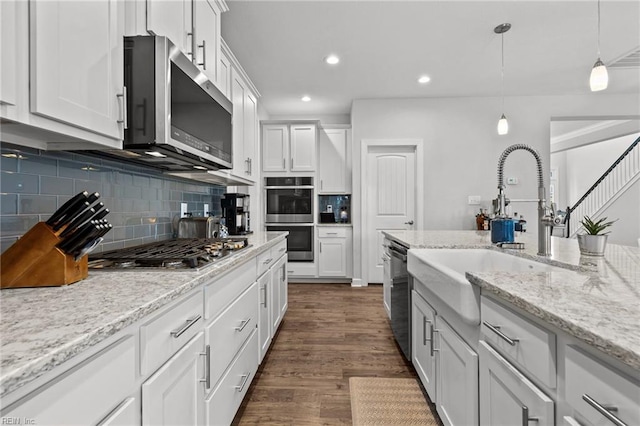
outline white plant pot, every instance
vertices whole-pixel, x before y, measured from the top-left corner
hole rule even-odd
[[[577,236],[578,242],[579,247],[581,254],[595,256],[604,256],[606,245],[608,235],[595,235],[581,234]]]

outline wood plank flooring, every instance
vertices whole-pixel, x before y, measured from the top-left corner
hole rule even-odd
[[[234,421],[233,425],[330,425],[351,424],[351,413],[348,380],[353,376],[386,377],[416,377],[415,370],[402,356],[393,336],[382,302],[382,286],[375,285],[362,288],[354,288],[347,284],[293,284],[289,283],[289,306],[280,329],[253,382]]]

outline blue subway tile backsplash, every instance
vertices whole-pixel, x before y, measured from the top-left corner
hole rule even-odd
[[[56,209],[78,192],[85,190],[102,194],[100,199],[110,211],[106,219],[115,226],[105,237],[105,241],[97,248],[96,252],[135,246],[150,242],[173,238],[182,202],[188,203],[188,211],[197,216],[204,215],[204,204],[209,204],[212,215],[221,215],[220,199],[227,188],[221,186],[195,182],[163,175],[160,171],[139,166],[128,165],[75,152],[42,151],[3,143],[0,147],[1,154],[0,185],[0,248],[2,252],[38,222],[47,220]]]

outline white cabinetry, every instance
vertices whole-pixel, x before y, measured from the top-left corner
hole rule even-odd
[[[146,31],[150,34],[161,36],[165,36],[193,61],[193,23],[192,0],[166,0],[160,1],[150,0],[146,0]]]
[[[635,425],[640,424],[640,411],[639,407],[640,395],[640,386],[637,373],[635,380],[613,369],[574,346],[567,345],[565,355],[565,397],[574,418],[581,424],[606,425],[620,424]]]
[[[317,228],[318,234],[318,253],[319,277],[336,277],[349,278],[352,274],[352,231],[351,227],[327,227],[323,226]]]
[[[437,315],[435,321],[434,335],[437,334],[434,351],[436,351],[436,407],[444,424],[456,426],[461,425],[478,425],[478,356],[442,317]]]
[[[124,32],[124,3],[116,0],[98,0],[89,2],[47,1],[21,2],[2,2],[2,106],[0,110],[2,118],[11,119],[13,123],[3,123],[3,141],[49,149],[69,149],[96,148],[96,145],[120,148],[123,134],[124,100],[123,36]]]
[[[287,256],[281,256],[276,262],[271,269],[272,279],[272,285],[273,311],[271,317],[272,330],[275,333],[283,319],[288,307],[288,293],[287,289],[288,281],[286,266],[287,262]]]
[[[37,424],[57,425],[70,424],[87,425],[109,420],[113,411],[132,399],[132,404],[139,410],[139,402],[129,397],[136,379],[136,364],[135,339],[129,335],[119,340],[93,356],[66,371],[31,394],[11,405],[2,407],[2,419],[18,418],[22,420],[31,419]]]
[[[436,366],[435,362],[436,358],[433,343],[434,330],[436,311],[416,292],[412,290],[412,361],[415,368],[427,393],[432,401],[436,400],[435,370]]]
[[[251,91],[247,83],[240,73],[234,68],[231,69],[231,98],[233,105],[233,173],[237,176],[255,182],[257,169],[254,166],[254,160],[258,136],[257,131],[258,127],[257,110],[257,98]]]
[[[318,194],[343,194],[351,192],[351,173],[349,149],[350,149],[350,129],[345,129],[321,128],[319,131],[318,154]]]
[[[217,3],[206,0],[193,0],[193,49],[195,58],[195,62],[209,78],[213,82],[218,82],[218,64],[221,52],[220,46],[221,16],[222,10],[220,10]]]
[[[272,172],[284,173],[314,172],[316,168],[316,157],[317,123],[263,123],[262,170],[267,173]]]
[[[478,350],[480,358],[480,413],[482,425],[526,425],[533,422],[537,425],[544,426],[554,425],[554,402],[521,373],[510,363],[484,341],[480,341]]]
[[[259,302],[259,316],[258,327],[259,349],[259,362],[261,363],[270,346],[272,338],[270,320],[271,322],[270,314],[272,299],[272,277],[270,273],[265,273],[258,278]]]
[[[199,333],[181,349],[142,385],[142,424],[151,426],[162,425],[198,425],[203,424],[204,410],[205,375],[204,370],[204,338],[203,333]]]

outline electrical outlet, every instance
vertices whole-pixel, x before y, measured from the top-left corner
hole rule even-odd
[[[205,202],[204,207],[204,217],[210,216],[209,215],[209,204],[206,204]]]
[[[508,177],[507,180],[507,184],[511,185],[515,185],[518,184],[518,178],[516,177]]]
[[[468,205],[479,205],[481,201],[481,196],[468,196]]]
[[[188,205],[187,203],[181,203],[180,206],[180,217],[186,217],[186,216]]]

